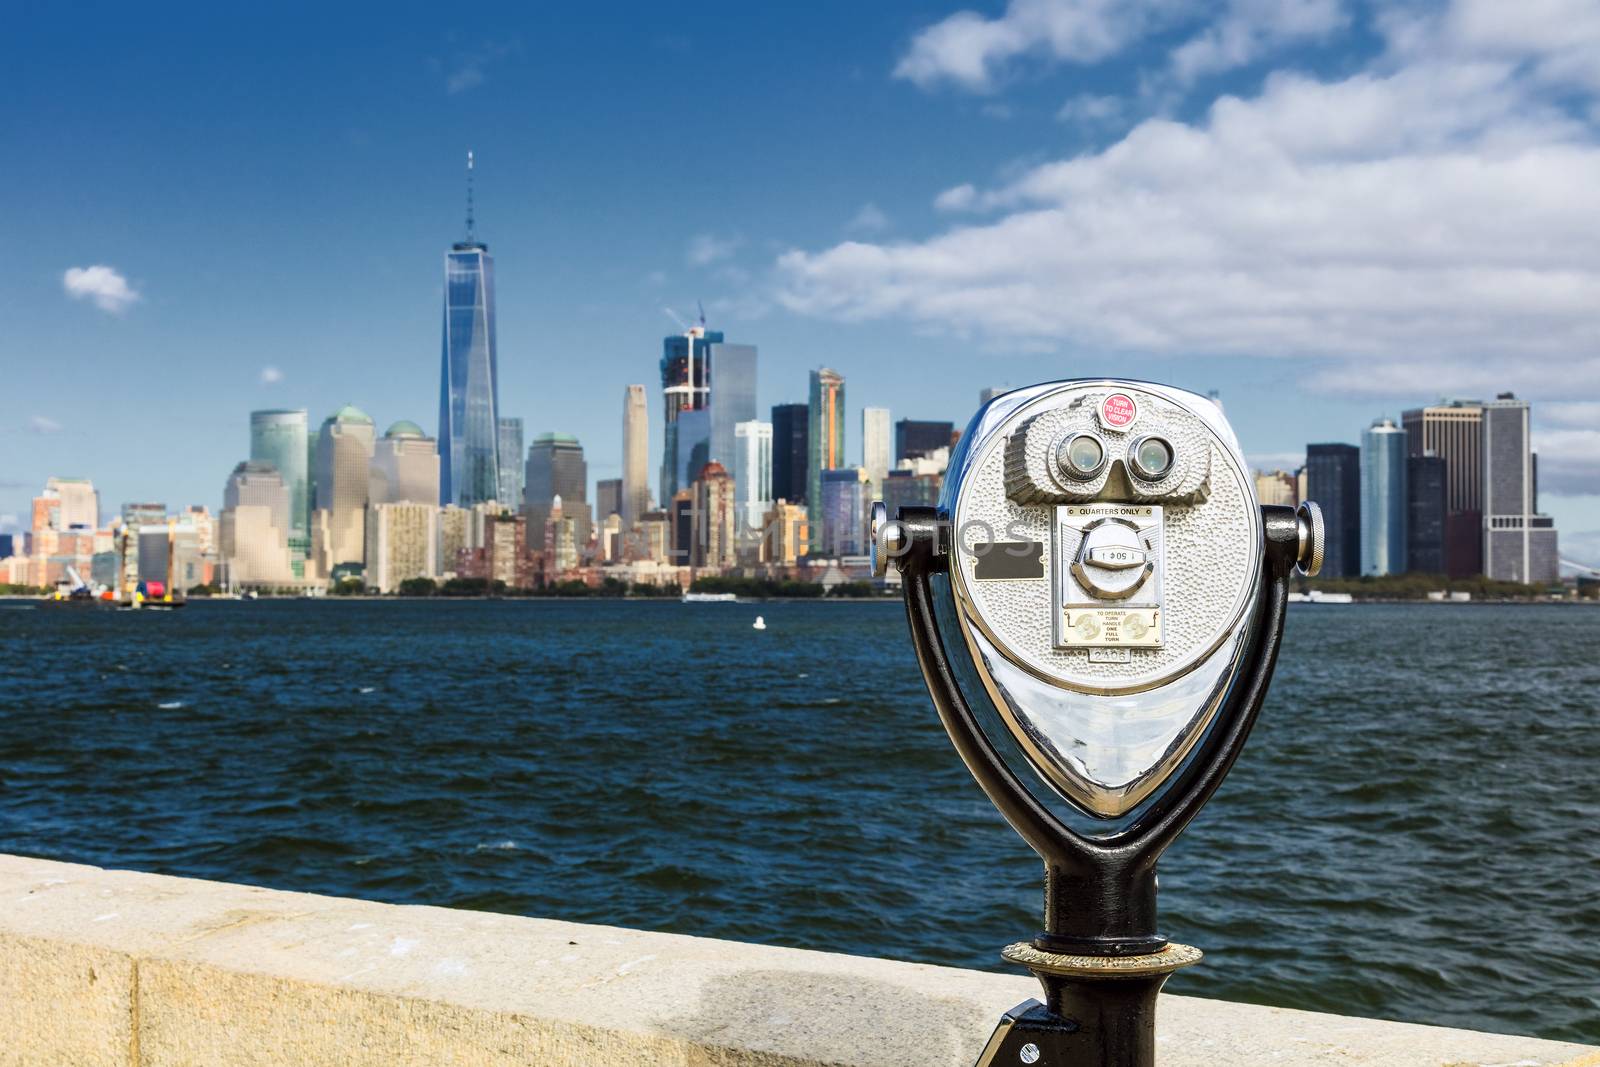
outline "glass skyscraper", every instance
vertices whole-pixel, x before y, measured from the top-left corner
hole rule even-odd
[[[1408,509],[1406,432],[1391,419],[1379,419],[1364,433],[1361,451],[1361,574],[1379,576],[1405,573],[1408,569],[1407,553]]]
[[[524,476],[523,455],[524,428],[522,419],[501,417],[498,422],[499,487],[496,498],[502,505],[513,510],[521,506],[523,495],[523,480]]]
[[[631,531],[651,505],[647,471],[648,431],[647,400],[645,385],[631,384],[626,387],[623,423],[623,496],[621,514],[624,531]]]
[[[335,567],[359,566],[364,562],[366,509],[369,501],[371,470],[375,449],[375,426],[369,415],[352,405],[345,405],[323,422],[318,438],[316,512],[325,512],[325,525],[317,524],[323,532],[318,562],[325,574],[332,575]]]
[[[1483,406],[1483,450],[1484,575],[1490,579],[1531,583],[1553,583],[1559,580],[1557,534],[1551,516],[1538,513],[1536,456],[1531,451],[1531,410],[1528,402],[1505,392]]]
[[[709,400],[710,424],[709,460],[719,462],[731,469],[734,465],[736,452],[735,427],[742,422],[757,421],[756,393],[757,389],[757,348],[752,345],[720,343],[710,345],[711,390]]]
[[[895,461],[929,457],[940,448],[949,449],[955,432],[954,424],[947,421],[936,421],[901,419],[895,426]]]
[[[844,467],[844,377],[830,368],[820,368],[810,373],[808,484],[807,500],[809,528],[809,550],[814,554],[821,550],[823,543],[823,525],[822,472]]]
[[[1402,427],[1406,430],[1409,453],[1414,457],[1433,454],[1445,461],[1446,509],[1443,532],[1444,554],[1443,572],[1452,577],[1467,577],[1483,573],[1483,472],[1482,433],[1484,409],[1480,402],[1468,400],[1448,400],[1432,406],[1408,410],[1402,413]],[[1411,564],[1413,570],[1424,570],[1414,559]]]
[[[1343,443],[1314,443],[1307,446],[1307,498],[1317,502],[1324,514],[1327,536],[1322,574],[1330,578],[1356,577],[1360,572],[1362,505],[1361,493],[1360,450],[1355,446]]]
[[[860,555],[865,549],[864,521],[868,502],[868,475],[863,467],[842,467],[821,472],[822,518],[823,530],[821,540],[822,552],[830,557]]]
[[[393,424],[382,438],[375,441],[368,481],[368,506],[402,503],[427,505],[434,508],[439,497],[440,465],[436,442],[427,436],[417,424],[404,420]]]
[[[501,491],[500,478],[497,353],[493,262],[486,245],[473,239],[469,228],[468,240],[456,243],[445,258],[445,291],[441,369],[439,440],[441,455],[440,503],[467,507],[496,498]],[[516,463],[519,457],[505,457],[505,462]]]
[[[563,517],[574,521],[574,539],[580,547],[588,541],[591,517],[587,499],[587,467],[582,446],[575,436],[557,433],[541,433],[535,437],[529,450],[524,479],[525,508],[529,542],[543,547],[544,528],[556,499],[560,498]]]
[[[806,502],[808,490],[809,436],[809,406],[805,403],[787,403],[774,406],[771,410],[773,430],[773,497],[793,503]]]
[[[710,461],[710,412],[706,409],[682,411],[677,422],[671,427],[675,467],[673,473],[675,491],[689,488],[699,477],[701,471]]]
[[[683,334],[664,337],[660,367],[664,406],[663,454],[660,475],[660,499],[665,502],[690,483],[709,457],[710,443],[709,405],[711,372],[710,363],[711,346],[723,343],[724,337],[720,331],[707,331],[703,325],[690,328]],[[679,473],[693,465],[696,445],[704,452],[687,481]],[[691,418],[688,425],[679,427],[682,416],[698,411],[707,413],[702,422]]]
[[[770,423],[751,420],[736,425],[733,475],[741,525],[746,530],[761,530],[772,501],[772,457],[773,429]]]
[[[866,469],[875,492],[880,490],[891,467],[891,414],[889,408],[877,407],[863,407],[862,412],[862,466]]]
[[[1448,487],[1448,463],[1443,457],[1431,454],[1419,455],[1412,453],[1407,458],[1408,507],[1407,522],[1407,564],[1412,573],[1446,574],[1446,527]]]
[[[286,533],[295,575],[302,578],[304,563],[309,551],[309,512],[312,506],[308,470],[309,449],[307,412],[303,409],[261,410],[251,412],[250,461],[270,464],[278,471],[288,495],[289,511]]]

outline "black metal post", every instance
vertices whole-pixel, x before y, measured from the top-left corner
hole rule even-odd
[[[1275,665],[1284,622],[1290,574],[1299,553],[1300,536],[1294,509],[1264,505],[1265,551],[1260,595],[1247,642],[1244,664],[1209,732],[1175,782],[1127,827],[1100,839],[1080,836],[1035,798],[990,743],[959,686],[935,624],[931,577],[947,568],[944,518],[931,508],[902,508],[897,517],[907,612],[916,651],[936,709],[959,754],[996,807],[1046,863],[1044,929],[1028,943],[1009,946],[1003,957],[1034,972],[1045,990],[1045,1003],[1027,1002],[1005,1015],[979,1061],[979,1065],[1023,1063],[1051,1067],[1154,1067],[1154,1020],[1157,993],[1171,971],[1198,961],[1199,951],[1167,942],[1158,932],[1155,869],[1160,855],[1212,795],[1236,759],[1261,708]]]

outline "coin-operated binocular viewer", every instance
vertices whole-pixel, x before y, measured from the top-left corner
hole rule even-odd
[[[1199,961],[1201,952],[1163,939],[1157,925],[1156,860],[1218,787],[1241,750],[1266,694],[1279,648],[1291,571],[1318,572],[1325,535],[1317,506],[1262,506],[1234,434],[1214,401],[1181,390],[1134,381],[1082,380],[1044,384],[1000,395],[977,413],[952,458],[939,507],[873,508],[874,567],[900,569],[912,637],[934,704],[961,757],[1001,813],[1045,862],[1044,929],[1002,953],[1040,978],[1045,1002],[1029,1001],[1004,1015],[978,1064],[1053,1067],[1151,1067],[1156,993],[1172,971]]]

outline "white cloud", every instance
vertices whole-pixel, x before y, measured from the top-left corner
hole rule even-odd
[[[1568,52],[1562,36],[1524,33],[1515,46],[1468,41],[1454,26],[1482,4],[1471,0],[1428,21],[1386,24],[1395,46],[1368,70],[1328,82],[1289,72],[1273,74],[1254,97],[1221,96],[1196,123],[1149,118],[1105,150],[1040,165],[984,189],[965,183],[938,195],[937,208],[991,210],[995,217],[949,227],[922,240],[790,250],[777,261],[781,303],[795,312],[844,319],[898,318],[923,329],[976,338],[989,347],[1052,345],[1112,352],[1301,358],[1313,387],[1395,396],[1496,392],[1507,387],[1536,398],[1600,394],[1600,138],[1582,108],[1596,105],[1577,74],[1552,62]]]
[[[1600,429],[1537,431],[1533,436],[1533,444],[1538,453],[1538,487],[1542,498],[1545,493],[1560,495],[1583,495],[1600,494]]]
[[[1600,401],[1560,401],[1533,405],[1531,414],[1533,426],[1532,443],[1538,454],[1538,481],[1540,494],[1573,495],[1600,495]]]
[[[1171,73],[1180,83],[1259,61],[1276,48],[1325,38],[1349,23],[1343,0],[1230,0],[1220,8],[1190,0],[1010,0],[1003,14],[992,18],[970,11],[959,11],[916,33],[893,73],[927,90],[947,83],[974,92],[993,92],[1016,61],[1025,57],[1090,66],[1114,56],[1145,37],[1191,25],[1195,31],[1171,52]],[[1578,0],[1540,0],[1547,4],[1574,3]]]
[[[1031,53],[1075,63],[1093,63],[1120,51],[1136,38],[1190,6],[1182,0],[1010,0],[1003,15],[991,19],[971,11],[960,11],[917,33],[893,74],[926,89],[948,82],[972,91],[991,91],[1008,62]]]
[[[284,375],[280,368],[270,365],[262,368],[259,378],[262,384],[276,384],[282,382]]]
[[[846,225],[845,231],[855,233],[876,233],[887,229],[890,223],[888,217],[876,204],[869,202],[862,206]]]
[[[1068,99],[1057,112],[1057,120],[1085,125],[1104,125],[1121,121],[1125,112],[1125,103],[1116,96],[1083,93]]]
[[[42,435],[59,433],[63,428],[62,424],[50,418],[43,416],[35,416],[29,419],[27,429],[32,433]]]
[[[468,63],[457,68],[446,77],[446,90],[448,94],[453,95],[476,87],[482,84],[485,79],[485,75],[481,64],[473,63]]]
[[[448,67],[444,75],[444,83],[447,94],[454,95],[476,88],[486,82],[488,68],[509,57],[519,56],[522,50],[520,40],[514,39],[504,42],[487,42],[478,47],[455,52],[447,64],[435,61],[434,68],[442,71]]]
[[[731,296],[713,297],[705,302],[707,316],[713,322],[722,323],[759,321],[772,311],[772,303],[763,293],[752,289],[736,293]]]
[[[1324,38],[1349,24],[1340,0],[1230,0],[1220,19],[1174,50],[1171,57],[1173,74],[1181,82],[1187,84],[1200,77],[1236,68],[1254,62],[1273,49],[1291,43]]]
[[[1571,532],[1564,530],[1558,530],[1558,550],[1562,558],[1594,567],[1600,567],[1600,531]]]
[[[1279,470],[1293,473],[1305,464],[1305,452],[1283,452],[1281,453],[1251,453],[1245,458],[1253,470],[1269,472]]]
[[[934,206],[938,211],[951,212],[968,210],[974,206],[978,197],[978,191],[972,183],[963,183],[940,193],[934,200]]]
[[[1600,48],[1600,5],[1591,0],[1520,0],[1515,4],[1500,0],[1456,0],[1443,18],[1443,34],[1450,47],[1486,56],[1531,61],[1535,78],[1553,84],[1581,84],[1593,89],[1600,89],[1600,66],[1594,59]],[[1410,38],[1426,47],[1428,37],[1425,31]]]
[[[691,239],[686,252],[686,262],[693,266],[704,266],[731,257],[743,243],[742,238],[736,237],[723,238],[707,233],[696,235]]]
[[[1539,405],[1535,414],[1536,424],[1545,424],[1569,428],[1600,428],[1600,401],[1559,401]]]
[[[102,310],[114,314],[120,314],[140,300],[141,296],[115,268],[105,265],[95,265],[87,267],[74,267],[65,271],[62,279],[64,291],[72,298],[89,300]]]

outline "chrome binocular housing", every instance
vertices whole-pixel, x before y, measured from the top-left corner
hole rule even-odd
[[[974,418],[948,470],[939,509],[938,555],[949,576],[939,632],[947,647],[969,657],[986,697],[1038,777],[1077,808],[1097,818],[1117,818],[1134,809],[1166,781],[1206,731],[1241,668],[1251,622],[1263,591],[1264,514],[1238,440],[1215,401],[1180,389],[1133,381],[1098,379],[1041,384],[997,397]],[[1303,574],[1319,570],[1324,540],[1320,512],[1308,502],[1295,515],[1294,561]],[[873,513],[873,557],[880,574],[909,550],[906,527],[879,505]]]

